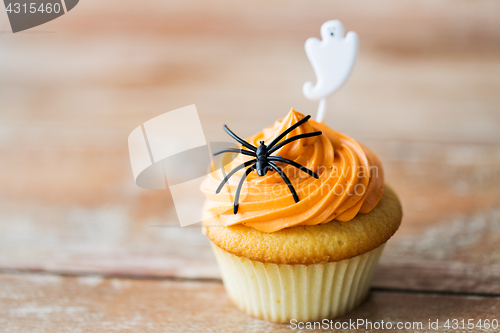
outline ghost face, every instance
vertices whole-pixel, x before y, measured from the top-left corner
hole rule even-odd
[[[345,34],[344,27],[340,21],[338,20],[332,20],[325,22],[321,27],[321,36],[323,41],[331,39],[343,39]]]

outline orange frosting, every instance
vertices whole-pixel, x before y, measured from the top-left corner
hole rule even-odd
[[[384,179],[383,170],[380,162],[372,152],[354,140],[343,134],[335,131],[323,124],[310,120],[286,136],[283,140],[302,133],[322,131],[322,135],[298,140],[286,145],[273,154],[292,160],[310,169],[319,175],[319,180],[287,164],[279,163],[295,188],[300,200],[297,204],[284,181],[277,172],[269,171],[265,176],[259,177],[256,172],[250,173],[241,191],[238,214],[233,214],[233,203],[235,190],[239,180],[243,174],[244,169],[234,174],[219,194],[215,194],[215,190],[223,178],[222,171],[214,172],[206,178],[201,187],[207,198],[205,216],[211,216],[204,221],[204,225],[217,225],[228,226],[242,224],[264,232],[273,232],[286,228],[301,225],[315,225],[329,222],[333,220],[349,221],[359,213],[368,213],[377,205],[383,193]],[[286,117],[246,140],[257,147],[262,139],[267,145],[278,135],[304,117],[304,115],[292,109]],[[226,173],[251,157],[238,154],[236,158],[225,166]]]

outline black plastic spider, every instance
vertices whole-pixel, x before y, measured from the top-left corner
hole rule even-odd
[[[219,151],[213,154],[214,156],[224,153],[239,153],[256,158],[243,163],[236,167],[228,173],[217,188],[216,193],[218,194],[232,175],[242,168],[249,167],[243,175],[240,180],[237,187],[234,204],[234,214],[237,213],[239,205],[239,195],[244,181],[251,172],[256,170],[258,175],[262,176],[266,175],[269,169],[273,169],[280,175],[287,185],[296,203],[300,200],[294,188],[289,179],[276,162],[287,163],[312,176],[318,179],[319,177],[316,173],[294,161],[278,156],[271,156],[271,154],[288,144],[299,139],[321,135],[321,131],[314,132],[297,135],[287,139],[282,142],[277,143],[289,133],[309,120],[310,116],[309,114],[276,137],[267,147],[262,140],[257,148],[234,134],[225,124],[222,128],[234,139],[249,150],[228,148]]]

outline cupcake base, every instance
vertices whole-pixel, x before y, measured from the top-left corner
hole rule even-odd
[[[211,242],[212,247],[221,270],[224,285],[229,296],[240,309],[258,318],[283,323],[288,323],[293,319],[304,322],[309,321],[316,321],[327,318],[332,319],[350,311],[363,302],[368,294],[373,275],[384,247],[385,243],[366,253],[341,261],[321,264],[299,265],[264,263],[237,256],[223,250]]]

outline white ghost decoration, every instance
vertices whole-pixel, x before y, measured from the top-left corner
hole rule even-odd
[[[305,51],[316,75],[317,81],[316,86],[311,82],[306,82],[303,86],[303,92],[306,98],[313,100],[321,100],[320,104],[316,121],[322,121],[324,117],[324,112],[326,108],[326,98],[337,90],[345,83],[351,72],[354,66],[358,51],[359,43],[358,35],[354,32],[350,32],[344,37],[345,30],[343,24],[338,20],[331,20],[324,23],[321,27],[321,41],[316,38],[308,38],[305,44]]]

